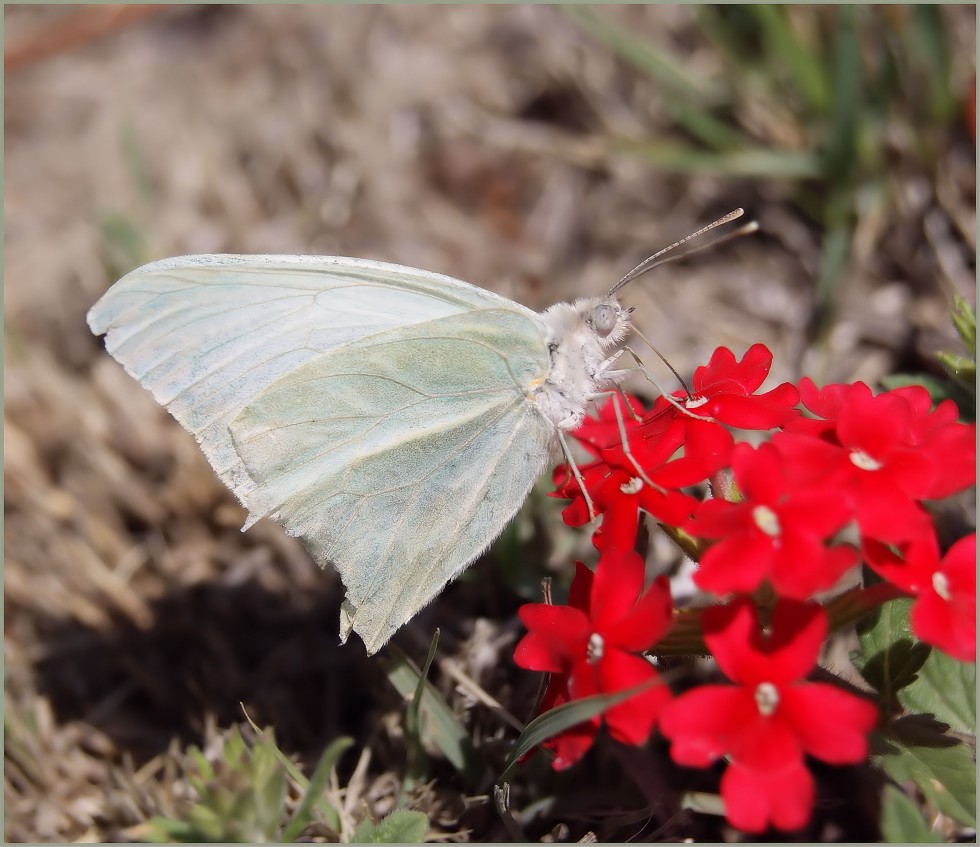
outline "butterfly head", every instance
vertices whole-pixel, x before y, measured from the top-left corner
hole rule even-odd
[[[610,347],[622,341],[630,329],[630,317],[633,311],[632,307],[623,307],[613,295],[603,298],[589,298],[576,302],[575,307],[584,321],[586,327],[593,332],[602,348]]]

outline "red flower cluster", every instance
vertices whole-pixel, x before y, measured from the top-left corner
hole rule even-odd
[[[877,709],[867,701],[837,686],[807,682],[827,631],[826,615],[813,597],[832,588],[860,557],[882,577],[916,599],[910,621],[916,636],[961,660],[975,661],[975,535],[959,540],[942,559],[925,501],[945,497],[975,483],[975,426],[958,423],[956,405],[946,400],[934,409],[924,388],[909,387],[874,395],[864,383],[817,388],[808,378],[756,395],[768,374],[773,356],[763,345],[753,345],[740,362],[724,347],[694,373],[692,393],[659,398],[648,412],[636,401],[615,396],[573,434],[595,459],[580,470],[583,484],[563,469],[555,474],[556,496],[572,500],[562,514],[569,525],[581,526],[590,520],[589,503],[603,520],[592,538],[601,555],[594,574],[579,562],[567,607],[531,604],[520,611],[528,632],[514,653],[519,666],[552,674],[542,707],[546,709],[589,694],[623,691],[657,676],[644,654],[652,653],[672,622],[671,597],[663,576],[644,589],[644,563],[634,551],[641,512],[647,512],[698,553],[697,587],[731,601],[703,611],[703,640],[733,686],[700,686],[672,700],[666,685],[654,684],[604,714],[611,736],[624,743],[642,744],[659,724],[676,762],[701,768],[724,756],[729,763],[721,787],[729,821],[744,830],[795,829],[807,822],[812,806],[813,786],[804,755],[835,763],[859,762],[867,753],[866,733],[876,724]],[[589,749],[600,723],[598,718],[550,740],[555,768],[569,767]],[[731,430],[775,430],[760,447],[737,443]],[[714,496],[701,500],[682,489],[709,482]],[[857,533],[859,545],[841,543],[838,535],[846,529]]]

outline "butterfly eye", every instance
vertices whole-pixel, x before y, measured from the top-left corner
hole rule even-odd
[[[597,335],[603,338],[607,337],[615,328],[617,323],[617,314],[615,309],[611,306],[607,304],[601,304],[596,306],[593,312],[592,319],[593,328]]]

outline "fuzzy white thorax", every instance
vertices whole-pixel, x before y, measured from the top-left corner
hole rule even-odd
[[[613,369],[618,353],[609,354],[625,337],[629,330],[631,309],[622,307],[616,297],[579,298],[572,303],[557,303],[540,314],[548,330],[546,340],[551,363],[550,370],[544,382],[534,388],[532,393],[541,413],[559,428],[564,430],[576,428],[583,421],[588,403],[600,393],[611,388],[625,376],[625,372]]]

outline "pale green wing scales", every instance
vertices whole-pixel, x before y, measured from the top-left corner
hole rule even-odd
[[[251,477],[261,482],[253,494],[254,507],[299,536],[317,561],[334,563],[347,587],[346,624],[359,634],[372,653],[488,546],[514,515],[548,461],[554,429],[528,401],[528,386],[547,372],[548,356],[536,321],[509,307],[476,310],[414,326],[397,328],[347,345],[309,362],[256,397],[231,424],[234,446]]]
[[[484,308],[506,308],[538,320],[536,314],[516,303],[451,277],[396,265],[343,257],[256,255],[202,255],[166,259],[140,267],[119,280],[90,310],[87,323],[95,334],[105,334],[106,349],[197,439],[214,470],[248,508],[254,486],[231,442],[227,426],[253,398],[280,379],[332,349],[379,332]]]

